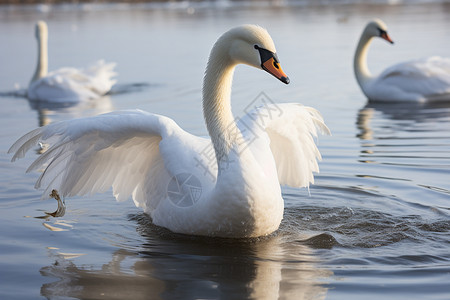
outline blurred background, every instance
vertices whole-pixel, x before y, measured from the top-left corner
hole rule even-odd
[[[380,39],[374,40],[370,48],[368,66],[375,75],[389,66],[403,61],[436,55],[450,57],[450,2],[437,0],[301,1],[108,1],[0,1],[0,299],[381,299],[450,299],[450,201],[450,104],[370,104],[356,82],[353,72],[353,55],[363,28],[373,18],[383,19],[395,44],[391,45]],[[263,92],[273,103],[296,102],[319,109],[333,135],[317,138],[323,158],[315,182],[309,189],[282,187],[286,214],[279,230],[269,237],[251,240],[204,239],[173,234],[152,224],[150,218],[130,201],[117,203],[111,193],[65,199],[67,207],[65,215],[57,218],[44,215],[57,207],[54,200],[39,201],[42,191],[33,189],[39,172],[24,173],[26,169],[39,154],[35,151],[13,164],[7,150],[17,138],[36,127],[53,122],[124,109],[141,109],[171,117],[185,130],[197,135],[207,135],[201,109],[201,93],[204,71],[211,47],[219,36],[232,27],[247,23],[258,24],[268,29],[275,43],[281,64],[292,83],[284,85],[266,73],[246,66],[238,66],[233,80],[232,103],[235,117],[242,116],[247,106]],[[33,27],[38,20],[47,21],[49,31],[49,71],[64,67],[83,68],[100,59],[116,63],[117,81],[112,93],[95,101],[58,105],[28,101],[24,95],[37,64],[37,45]]]

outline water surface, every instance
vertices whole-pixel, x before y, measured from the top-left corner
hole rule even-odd
[[[11,299],[320,299],[450,299],[450,104],[428,105],[376,105],[367,103],[352,75],[352,57],[360,33],[368,20],[378,16],[385,21],[396,44],[392,46],[380,40],[373,43],[369,56],[369,66],[375,74],[395,62],[432,55],[448,56],[450,47],[450,5],[441,3],[400,5],[312,5],[308,1],[286,6],[278,1],[276,5],[221,1],[217,4],[175,4],[107,5],[0,7],[0,92],[15,93],[26,87],[36,64],[36,48],[33,32],[34,22],[42,18],[49,23],[49,70],[65,66],[82,67],[98,59],[118,62],[119,92],[94,103],[68,107],[55,107],[44,103],[32,104],[22,97],[1,96],[0,126],[0,299]],[[211,239],[177,235],[152,225],[151,220],[130,201],[117,203],[110,193],[66,199],[67,209],[64,217],[41,217],[57,208],[54,200],[40,201],[41,192],[33,189],[38,173],[25,173],[25,169],[39,155],[35,152],[12,164],[6,151],[19,136],[41,124],[120,109],[138,108],[172,117],[184,129],[198,135],[206,135],[200,104],[202,76],[210,49],[217,37],[229,28],[244,23],[255,23],[266,27],[274,39],[282,66],[292,82],[286,86],[264,73],[242,65],[236,70],[232,97],[235,116],[242,115],[245,108],[263,92],[274,102],[298,102],[320,109],[333,135],[319,138],[319,147],[322,153],[321,172],[310,189],[282,188],[286,206],[284,219],[278,231],[269,237],[246,240]],[[127,91],[137,83],[141,89]]]

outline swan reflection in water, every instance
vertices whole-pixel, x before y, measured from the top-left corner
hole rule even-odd
[[[196,237],[174,234],[162,228],[156,227],[144,213],[131,217],[138,222],[137,231],[142,235],[144,243],[136,249],[119,249],[113,252],[110,262],[96,268],[76,265],[76,260],[65,259],[62,255],[56,255],[55,263],[40,270],[42,276],[58,278],[57,280],[43,285],[41,289],[41,295],[48,298],[59,297],[110,299],[217,299],[221,298],[234,299],[325,299],[327,291],[324,279],[331,275],[331,271],[319,268],[317,258],[312,253],[312,249],[292,239],[292,235],[287,236],[279,235],[256,239],[229,239]]]
[[[376,103],[369,103],[358,112],[356,124],[359,132],[356,136],[362,140],[385,139],[393,135],[403,132],[422,131],[422,132],[431,131],[438,131],[444,129],[443,122],[449,123],[448,119],[450,116],[450,102],[432,102],[430,103],[400,103],[396,104]]]
[[[366,164],[372,164],[372,167],[364,166],[364,176],[382,179],[388,179],[389,186],[393,188],[392,184],[408,181],[414,186],[425,186],[430,189],[447,190],[448,184],[440,174],[448,163],[449,155],[448,148],[450,121],[450,103],[440,103],[391,105],[387,104],[369,104],[359,111],[356,123],[358,131],[357,136],[360,140],[361,146],[359,157],[359,162]],[[395,187],[397,189],[405,188],[400,185]],[[423,176],[425,169],[429,176]],[[380,184],[386,187],[384,180],[384,184],[374,182],[373,184]]]
[[[55,121],[65,120],[97,115],[112,112],[115,108],[112,101],[111,96],[134,93],[141,92],[150,87],[151,85],[145,82],[139,82],[135,83],[115,84],[107,95],[100,97],[94,100],[77,102],[59,103],[44,101],[28,101],[31,108],[38,112],[38,125],[41,127],[49,124]],[[20,90],[21,91],[14,92],[0,93],[0,96],[10,96],[24,98],[26,97],[24,91]]]
[[[29,101],[30,107],[38,112],[38,125],[41,127],[49,124],[55,121],[79,118],[85,116],[92,116],[113,111],[114,109],[110,96],[104,96],[93,101],[87,101],[76,103],[55,103],[39,101]]]

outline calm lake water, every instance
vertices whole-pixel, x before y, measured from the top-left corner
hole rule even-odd
[[[450,56],[450,4],[433,4],[312,5],[315,1],[302,1],[289,5],[281,1],[274,4],[220,1],[216,3],[131,5],[0,6],[0,92],[16,93],[28,85],[36,64],[36,45],[33,26],[39,18],[47,21],[49,28],[49,70],[67,66],[82,67],[99,59],[117,62],[119,84],[115,94],[83,106],[59,107],[30,103],[24,98],[3,95],[0,100],[0,299],[6,299],[411,299],[450,299],[450,104],[430,105],[369,105],[356,83],[352,71],[352,57],[362,29],[371,18],[380,17],[387,23],[395,46],[378,39],[372,44],[369,66],[375,74],[395,62],[433,55]],[[233,109],[236,116],[242,114],[246,106],[263,93],[274,102],[298,102],[320,109],[333,135],[319,138],[319,147],[322,153],[321,172],[310,189],[282,188],[286,204],[284,219],[279,230],[269,237],[247,240],[210,239],[177,235],[152,225],[151,220],[130,201],[118,203],[110,193],[66,199],[67,209],[63,218],[41,217],[57,208],[54,200],[40,201],[41,192],[33,188],[38,173],[25,173],[26,167],[39,155],[33,152],[13,165],[6,151],[18,137],[41,124],[120,109],[138,108],[172,117],[186,130],[199,135],[206,135],[200,103],[202,78],[210,48],[223,31],[243,23],[255,23],[266,27],[274,39],[283,68],[292,81],[287,87],[266,73],[244,66],[237,67],[233,88]]]

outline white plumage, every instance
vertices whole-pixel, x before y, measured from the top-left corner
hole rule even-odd
[[[355,54],[354,65],[355,75],[360,86],[366,96],[372,101],[387,101],[406,102],[411,101],[415,102],[436,101],[450,101],[450,59],[436,56],[397,64],[388,68],[377,77],[372,76],[369,71],[367,65],[367,55],[369,46],[373,37],[380,37],[392,43],[393,43],[387,33],[387,26],[380,19],[377,19],[367,24],[362,34]]]
[[[313,180],[312,172],[318,172],[317,160],[321,157],[313,139],[319,133],[330,133],[317,110],[296,104],[271,104],[255,109],[236,122],[228,122],[231,115],[229,92],[234,68],[239,60],[261,69],[264,62],[261,53],[254,45],[267,49],[275,58],[272,40],[266,31],[257,26],[247,25],[230,30],[221,37],[212,50],[205,77],[203,102],[206,122],[211,139],[194,136],[184,131],[172,120],[166,117],[137,110],[115,112],[91,117],[54,123],[34,130],[21,138],[8,150],[14,153],[13,161],[24,156],[27,151],[38,143],[51,144],[50,148],[31,165],[28,171],[44,167],[44,171],[36,183],[36,188],[45,187],[44,198],[54,188],[63,196],[82,195],[106,191],[112,185],[114,196],[119,200],[128,199],[131,195],[136,205],[151,215],[154,223],[179,233],[213,236],[234,237],[249,237],[266,235],[276,230],[281,222],[283,211],[280,183],[299,187],[308,186]],[[279,66],[273,70],[265,70],[287,83],[287,78]],[[176,202],[190,196],[189,205]],[[180,192],[171,190],[175,182]],[[274,108],[281,113],[269,115]],[[215,67],[220,60],[222,69]],[[244,44],[235,44],[236,39]]]
[[[108,93],[116,81],[112,78],[117,75],[114,71],[115,63],[105,63],[102,59],[86,69],[66,68],[62,68],[48,73],[48,52],[47,48],[48,32],[46,22],[40,21],[36,25],[36,36],[38,43],[38,61],[35,73],[28,87],[27,96],[31,101],[42,101],[64,103],[85,101],[98,98]]]

